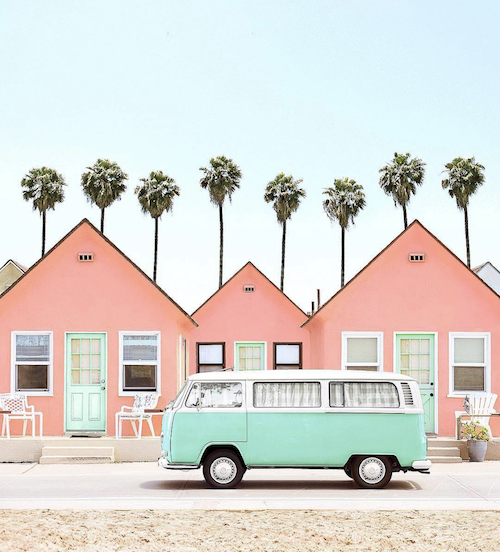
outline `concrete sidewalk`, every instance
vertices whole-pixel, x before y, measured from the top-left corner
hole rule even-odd
[[[77,465],[0,464],[0,508],[107,509],[310,509],[356,510],[500,510],[500,462],[468,463],[432,466],[431,475],[415,473],[396,473],[387,487],[381,490],[361,490],[340,470],[249,470],[239,488],[232,490],[217,490],[207,487],[200,470],[185,472],[174,472],[161,469],[154,463],[138,463]]]

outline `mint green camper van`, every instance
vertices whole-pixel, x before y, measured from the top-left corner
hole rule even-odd
[[[426,442],[423,407],[417,382],[411,378],[398,374],[379,372],[328,370],[286,370],[288,371],[215,372],[190,376],[176,398],[167,408],[163,417],[160,466],[169,469],[195,469],[202,466],[206,483],[215,488],[233,488],[238,485],[247,469],[264,468],[340,468],[362,488],[382,488],[389,482],[394,471],[428,472],[432,463],[426,459]]]

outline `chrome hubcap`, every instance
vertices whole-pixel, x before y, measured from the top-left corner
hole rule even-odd
[[[384,463],[378,458],[371,457],[363,460],[359,467],[359,475],[363,481],[369,484],[376,484],[383,480],[386,474],[386,468]]]
[[[210,469],[210,473],[212,477],[217,483],[222,484],[227,484],[231,482],[236,477],[237,471],[237,467],[234,461],[227,457],[220,457],[214,461],[211,465]]]

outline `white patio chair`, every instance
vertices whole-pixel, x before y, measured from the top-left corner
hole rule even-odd
[[[10,413],[3,414],[2,432],[1,436],[3,437],[6,431],[7,438],[10,438],[10,422],[13,420],[23,420],[23,437],[26,436],[27,423],[31,420],[32,428],[32,437],[35,438],[35,426],[36,416],[40,416],[40,439],[43,435],[43,414],[40,412],[35,412],[33,405],[28,406],[27,401],[27,396],[22,393],[9,393],[7,394],[0,394],[0,410],[6,411]]]
[[[150,429],[152,437],[156,437],[154,430],[151,413],[145,413],[145,410],[154,409],[158,403],[159,395],[158,393],[150,393],[146,394],[139,394],[135,395],[132,407],[126,406],[122,406],[119,412],[115,413],[115,430],[116,438],[120,439],[122,436],[122,428],[124,420],[130,420],[136,438],[140,439],[142,436],[143,421],[146,421]],[[139,424],[139,427],[136,426],[136,420]]]
[[[475,394],[473,393],[468,395],[469,399],[470,409],[471,421],[478,423],[482,426],[486,427],[491,438],[492,437],[492,433],[490,425],[490,417],[481,417],[482,414],[491,414],[496,412],[494,406],[497,398],[497,394],[489,393]],[[463,412],[456,412],[456,417],[466,414],[464,410]],[[456,438],[460,438],[459,434]]]

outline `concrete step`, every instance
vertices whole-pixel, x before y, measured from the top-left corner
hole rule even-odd
[[[42,455],[45,456],[114,456],[114,447],[105,446],[101,447],[97,446],[72,446],[69,445],[65,446],[44,446],[42,449]]]
[[[427,440],[428,447],[457,447],[459,442],[459,441],[454,438],[449,438],[443,437],[445,438],[428,438],[428,442]]]
[[[459,456],[432,456],[434,457],[430,457],[430,459],[433,464],[442,463],[461,463],[463,459]]]
[[[460,449],[457,447],[428,447],[427,452],[427,456],[430,457],[449,456],[453,456],[460,457]]]
[[[42,450],[42,454],[39,460],[40,464],[83,463],[103,463],[114,462],[114,447],[82,446],[72,446],[50,447],[45,446]]]
[[[114,461],[113,457],[105,456],[46,456],[48,457],[41,456],[39,462],[41,464],[92,464],[109,463]]]

